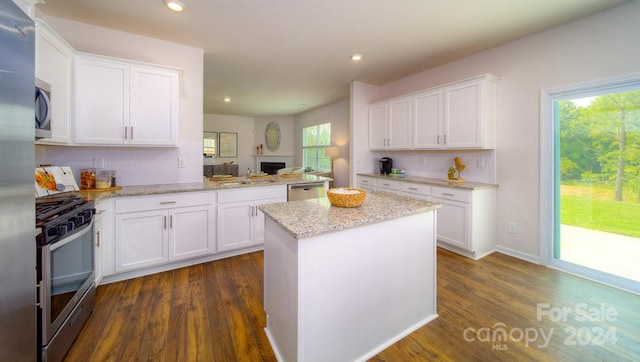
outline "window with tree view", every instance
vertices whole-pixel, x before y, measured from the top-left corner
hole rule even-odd
[[[327,123],[318,125],[302,128],[302,137],[303,167],[315,170],[331,170],[331,161],[329,157],[325,156],[325,147],[330,146],[331,144],[331,124]]]
[[[555,259],[633,281],[640,281],[640,270],[637,265],[640,258],[640,92],[640,84],[632,87],[592,89],[559,97],[554,100],[555,136],[555,204],[556,214],[553,253]]]

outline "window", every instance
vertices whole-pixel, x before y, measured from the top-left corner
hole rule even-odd
[[[547,249],[548,265],[631,291],[640,292],[640,273],[637,267],[637,261],[640,256],[640,229],[637,222],[640,218],[640,128],[640,79],[634,78],[619,79],[560,89],[547,93],[543,92],[544,110],[542,157],[543,161],[541,200],[542,211],[548,215],[542,219],[542,247]]]
[[[205,158],[217,157],[217,148],[218,132],[208,132],[204,131],[203,134],[203,153]]]
[[[303,128],[302,135],[303,167],[315,170],[323,170],[327,171],[331,170],[331,161],[329,157],[325,156],[325,147],[330,146],[331,144],[331,124],[329,123],[322,124]]]

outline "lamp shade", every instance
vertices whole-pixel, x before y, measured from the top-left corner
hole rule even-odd
[[[329,146],[331,147],[325,147],[325,156],[332,158],[335,158],[340,157],[340,151],[338,147]]]

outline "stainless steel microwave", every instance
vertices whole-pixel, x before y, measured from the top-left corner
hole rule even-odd
[[[35,81],[35,139],[51,138],[51,119],[52,121],[51,112],[51,87],[48,83],[36,78]]]

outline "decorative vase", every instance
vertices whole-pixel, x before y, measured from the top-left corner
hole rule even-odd
[[[453,173],[448,173],[448,179],[451,180],[455,180],[455,174]]]

